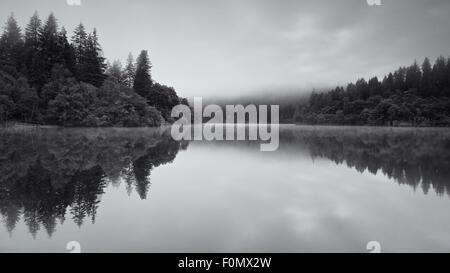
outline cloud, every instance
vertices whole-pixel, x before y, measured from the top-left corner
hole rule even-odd
[[[106,57],[113,59],[125,59],[130,50],[136,55],[142,49],[148,49],[154,66],[153,75],[156,80],[175,87],[182,96],[234,96],[262,90],[296,89],[300,92],[309,92],[310,88],[343,84],[361,77],[380,76],[402,65],[407,65],[417,58],[419,62],[426,56],[434,58],[441,54],[448,55],[450,12],[450,0],[383,0],[382,7],[368,6],[365,0],[245,0],[153,0],[147,1],[141,0],[129,1],[109,0],[83,1],[82,7],[70,7],[61,0],[16,1],[4,0],[0,5],[0,18],[5,18],[12,10],[24,24],[35,9],[45,16],[52,9],[61,23],[70,30],[81,20],[89,27],[97,27]]]

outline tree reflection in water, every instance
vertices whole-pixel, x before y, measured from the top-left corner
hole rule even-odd
[[[361,173],[367,170],[373,174],[381,173],[400,184],[405,184],[415,188],[421,187],[425,195],[432,187],[439,195],[450,194],[450,128],[422,128],[378,127],[325,126],[280,125],[280,142],[279,149],[273,153],[291,160],[297,155],[307,153],[312,159],[319,158],[329,159],[339,165],[344,165]],[[203,145],[223,146],[230,145],[238,146],[242,149],[248,149],[259,153],[260,141],[209,142],[203,142]],[[271,153],[259,155],[262,156],[271,156]]]
[[[94,222],[100,202],[100,198],[109,184],[117,186],[125,182],[128,194],[135,190],[142,199],[146,199],[149,191],[151,172],[153,168],[173,161],[180,149],[187,149],[188,142],[177,142],[172,139],[168,130],[156,129],[5,129],[0,131],[0,211],[8,231],[12,232],[18,222],[23,219],[33,237],[40,228],[44,228],[50,236],[54,233],[57,222],[63,223],[68,215],[80,227],[86,219]],[[325,158],[361,172],[368,171],[375,174],[380,172],[398,183],[409,185],[415,189],[420,187],[426,195],[432,187],[439,195],[450,194],[450,130],[446,129],[419,128],[415,129],[400,128],[281,126],[280,135],[280,149],[274,153],[257,154],[264,160],[264,156],[283,156],[282,160],[293,160],[292,155],[307,153],[313,158]],[[231,145],[261,153],[259,143],[251,142],[203,142],[202,145]]]
[[[101,196],[109,182],[118,185],[122,181],[126,182],[128,194],[134,189],[142,199],[146,199],[150,184],[150,174],[152,169],[161,165],[173,162],[180,148],[185,150],[188,144],[174,141],[167,130],[159,129],[5,129],[0,132],[0,211],[8,231],[12,232],[18,222],[22,217],[34,238],[42,226],[50,236],[54,233],[58,221],[64,223],[67,209],[72,219],[80,227],[87,218],[94,223]]]
[[[399,183],[409,185],[415,189],[421,187],[426,195],[431,187],[440,195],[450,194],[450,130],[435,128],[388,128],[354,127],[317,127],[297,126],[281,130],[280,135],[281,148],[287,152],[294,152],[301,147],[309,151],[312,158],[325,158],[333,161],[339,165],[343,164],[362,173],[367,170],[374,175],[380,172]]]

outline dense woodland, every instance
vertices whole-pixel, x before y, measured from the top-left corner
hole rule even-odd
[[[360,125],[383,125],[394,126],[398,125],[421,126],[450,126],[450,58],[439,57],[433,65],[427,57],[421,66],[416,62],[408,67],[401,67],[396,71],[387,75],[380,81],[377,77],[371,78],[368,82],[363,78],[354,83],[350,83],[346,88],[338,87],[328,92],[313,92],[308,102],[297,109],[293,120],[298,123],[315,124]]]
[[[90,34],[82,24],[78,25],[69,39],[64,27],[60,28],[54,15],[50,14],[43,23],[36,12],[23,30],[12,15],[8,18],[0,39],[0,124],[7,124],[13,122],[67,126],[81,126],[96,127],[119,126],[129,127],[142,126],[156,126],[172,121],[170,114],[172,108],[179,103],[188,104],[187,100],[179,98],[174,89],[154,82],[151,76],[152,67],[147,50],[143,50],[135,61],[130,52],[124,67],[118,60],[109,64],[103,56],[95,28]],[[450,126],[450,58],[439,57],[433,65],[427,57],[421,65],[416,62],[408,67],[401,67],[396,71],[387,75],[381,80],[375,77],[369,80],[361,79],[344,87],[338,87],[328,92],[313,92],[308,100],[296,108],[295,103],[285,103],[280,106],[280,122],[287,123],[357,125],[373,125]]]
[[[70,39],[64,27],[60,28],[54,15],[50,14],[44,23],[35,12],[23,32],[12,14],[8,19],[0,39],[0,123],[19,122],[68,126],[87,126],[91,127],[118,126],[130,127],[139,126],[158,126],[165,122],[171,122],[170,113],[172,107],[180,103],[187,103],[185,99],[180,99],[174,89],[154,82],[151,76],[151,64],[147,51],[143,50],[134,62],[131,52],[124,68],[118,60],[109,65],[103,56],[97,33],[95,29],[89,34],[83,24],[78,25]]]

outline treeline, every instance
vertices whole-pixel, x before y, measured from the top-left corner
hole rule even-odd
[[[298,123],[315,124],[360,125],[378,125],[399,126],[403,125],[418,126],[450,126],[450,58],[439,57],[432,67],[430,61],[427,57],[421,66],[416,62],[408,67],[401,67],[396,71],[387,75],[380,81],[377,77],[371,78],[368,82],[363,78],[354,83],[348,84],[346,88],[342,87],[337,87],[329,92],[319,93],[313,91],[307,104],[299,106],[294,116],[294,121]]]
[[[220,106],[225,113],[226,105],[245,105],[243,106],[252,105],[260,106],[263,105],[279,105],[279,122],[283,124],[287,124],[292,123],[293,118],[300,101],[300,103],[304,103],[308,101],[309,95],[305,94],[300,94],[289,91],[287,92],[279,92],[274,95],[273,93],[259,94],[254,94],[246,96],[241,96],[233,98],[208,98],[203,100],[203,105],[215,104]],[[209,118],[205,118],[205,122],[209,121]],[[270,121],[270,110],[268,113]]]
[[[44,23],[35,12],[23,32],[12,14],[8,19],[0,40],[0,124],[9,121],[67,126],[122,126],[126,127],[143,126],[158,126],[167,121],[171,122],[170,111],[173,106],[187,101],[178,97],[174,89],[154,82],[151,76],[151,65],[147,51],[143,50],[135,62],[131,54],[124,69],[118,60],[109,66],[103,56],[95,28],[91,33],[87,32],[83,24],[77,26],[70,40],[64,27],[59,28],[57,21],[52,12]]]

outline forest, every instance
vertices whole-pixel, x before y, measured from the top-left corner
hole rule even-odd
[[[97,127],[118,126],[123,127],[156,126],[172,121],[170,116],[171,108],[181,103],[187,104],[187,100],[179,98],[174,88],[157,83],[151,77],[152,64],[149,59],[148,51],[142,50],[135,62],[131,52],[124,67],[118,60],[110,64],[103,55],[96,29],[89,33],[81,22],[76,28],[70,39],[64,27],[59,27],[56,18],[52,12],[44,22],[36,12],[30,19],[23,32],[13,15],[8,18],[0,39],[0,124],[4,125],[17,123],[54,125],[72,127]]]
[[[294,123],[328,125],[363,125],[386,126],[450,126],[450,58],[447,59],[441,56],[436,61],[433,66],[427,57],[420,66],[417,62],[407,67],[401,67],[394,72],[387,75],[380,81],[376,76],[368,81],[361,79],[344,87],[338,87],[327,92],[317,92],[313,91],[308,101],[298,107],[293,118]]]
[[[170,114],[173,107],[179,103],[188,105],[187,99],[179,97],[173,88],[155,82],[151,75],[152,66],[148,51],[142,50],[135,60],[130,52],[124,67],[118,59],[110,63],[103,55],[96,29],[89,33],[81,22],[75,29],[70,38],[64,27],[59,27],[56,17],[51,13],[46,20],[42,21],[36,11],[23,30],[12,15],[8,18],[0,39],[0,125],[6,125],[19,123],[63,126],[70,127],[124,127],[157,126],[173,122]],[[290,123],[328,125],[419,126],[450,126],[450,59],[441,56],[432,64],[427,57],[420,66],[417,61],[409,66],[400,68],[385,76],[381,81],[377,76],[367,80],[362,78],[344,87],[340,86],[326,92],[313,91],[308,99],[283,101],[279,96],[269,104],[280,104],[280,123]],[[246,99],[239,98],[240,105]]]

